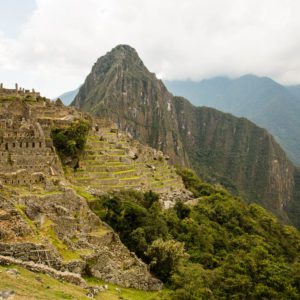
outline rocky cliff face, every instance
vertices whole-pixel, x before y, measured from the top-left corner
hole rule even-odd
[[[269,209],[286,219],[285,210],[288,203],[293,200],[294,180],[294,166],[290,163],[282,149],[266,131],[245,119],[239,118],[208,108],[196,108],[183,98],[178,98],[169,93],[161,81],[155,78],[155,74],[148,71],[134,49],[125,45],[120,45],[99,59],[93,67],[72,104],[95,115],[108,117],[114,120],[117,125],[124,130],[131,133],[137,139],[169,154],[174,162],[193,167],[201,175],[217,181],[230,188],[237,191],[248,200],[261,203]]]
[[[165,83],[168,89],[176,95],[184,97],[190,100],[195,106],[207,106],[215,108],[221,111],[230,113],[236,116],[245,117],[260,126],[268,130],[274,137],[284,150],[288,156],[296,165],[300,165],[300,137],[299,133],[300,127],[300,104],[297,86],[293,87],[286,87],[278,83],[267,77],[260,77],[253,75],[245,75],[239,78],[231,79],[224,77],[217,77],[196,82],[190,81],[166,81]]]
[[[283,151],[273,138],[267,131],[256,126],[245,118],[236,118],[229,114],[222,113],[214,109],[203,107],[196,108],[183,98],[175,97],[174,99],[177,112],[180,136],[191,163],[198,173],[204,176],[208,175],[222,184],[232,189],[237,189],[243,197],[255,202],[259,202],[274,212],[280,212],[286,208],[287,203],[292,200],[292,194],[294,183],[294,168]]]

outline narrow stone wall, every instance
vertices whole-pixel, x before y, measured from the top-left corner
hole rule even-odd
[[[22,260],[7,256],[4,256],[0,255],[0,264],[3,265],[16,265],[34,272],[46,274],[56,279],[71,283],[82,287],[86,287],[87,285],[84,279],[78,274],[73,273],[69,272],[64,272],[58,271],[52,268],[42,264],[38,264],[31,261],[22,261]]]

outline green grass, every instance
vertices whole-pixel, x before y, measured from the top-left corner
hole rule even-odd
[[[106,227],[103,226],[103,227],[96,228],[98,229],[89,233],[90,236],[98,237],[102,237],[106,235],[108,233],[112,231]]]
[[[131,180],[136,180],[142,178],[139,176],[132,176],[134,177],[124,178],[120,178],[120,181]]]
[[[77,186],[75,187],[74,188],[77,193],[78,194],[82,197],[86,199],[88,201],[93,201],[97,198],[95,197],[86,191],[83,187]]]
[[[127,169],[129,170],[117,171],[113,171],[110,173],[117,174],[124,174],[132,172],[136,172],[138,170],[134,169]]]
[[[41,227],[39,234],[43,237],[47,237],[51,243],[58,251],[64,260],[67,261],[73,260],[80,259],[80,256],[81,252],[79,251],[71,251],[57,236],[53,228],[53,223],[51,220],[47,219]]]
[[[86,295],[87,291],[84,289],[75,285],[57,280],[44,274],[38,274],[16,266],[0,266],[0,291],[9,289],[15,292],[15,300],[23,299],[30,300],[43,300],[50,299],[48,300],[69,299],[89,299]],[[128,300],[157,300],[162,298],[162,295],[166,295],[170,292],[166,290],[159,292],[148,292],[125,288],[110,284],[108,284],[108,291],[99,293],[94,299],[99,300],[117,300],[121,299]],[[104,284],[103,281],[92,278],[85,278],[88,284],[92,286],[99,286]],[[17,269],[20,273],[17,277],[7,274],[6,269],[11,268]]]
[[[0,291],[8,289],[15,291],[16,295],[15,300],[22,299],[37,299],[41,300],[46,299],[54,300],[59,299],[90,299],[84,295],[87,293],[84,289],[74,285],[65,282],[61,282],[52,278],[47,275],[43,274],[37,274],[21,268],[14,266],[9,267],[16,269],[21,273],[17,277],[7,274],[6,271],[7,267],[0,266]]]
[[[15,205],[16,210],[17,210],[23,219],[30,227],[33,231],[35,233],[37,233],[37,229],[33,221],[27,217],[27,216],[24,211],[26,207],[23,205],[17,205],[19,204]]]
[[[128,300],[157,300],[161,299],[163,295],[168,295],[170,291],[166,290],[163,290],[159,292],[149,292],[137,290],[136,289],[124,288],[112,284],[108,284],[109,287],[108,292],[101,294],[103,298],[96,298],[97,299],[119,299],[122,297],[121,299]],[[92,285],[100,285],[105,284],[104,282],[98,279],[89,277],[85,278],[88,283]],[[109,297],[114,296],[117,298],[109,298]],[[108,298],[104,298],[105,297],[108,297]]]

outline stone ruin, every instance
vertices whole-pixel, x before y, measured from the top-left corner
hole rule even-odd
[[[49,275],[56,277],[59,271],[67,271],[83,275],[89,274],[95,277],[121,286],[147,290],[160,290],[163,284],[149,273],[146,265],[141,261],[123,245],[117,235],[92,212],[83,198],[77,195],[65,180],[70,179],[76,187],[82,190],[86,188],[90,191],[130,188],[149,189],[162,192],[169,190],[175,191],[183,189],[183,183],[178,179],[175,170],[167,164],[168,158],[161,152],[140,144],[106,120],[97,120],[73,108],[65,107],[59,100],[55,102],[42,98],[26,101],[26,93],[22,96],[18,89],[6,91],[1,84],[0,89],[0,180],[4,191],[9,191],[9,197],[4,192],[0,196],[0,256],[0,261],[17,262],[27,268],[42,272],[38,264],[43,263],[42,270],[50,267]],[[51,126],[64,127],[78,119],[90,119],[92,126],[88,138],[84,156],[81,160],[81,165],[71,178],[65,176],[51,138]],[[77,257],[70,261],[65,257],[71,253]],[[28,244],[27,239],[35,241]],[[174,198],[174,192],[168,198]],[[34,186],[41,183],[39,187]]]
[[[30,90],[27,90],[23,88],[19,87],[19,86],[16,82],[15,87],[15,89],[12,89],[4,88],[3,83],[0,83],[0,96],[6,95],[5,96],[9,95],[14,96],[15,96],[19,95],[25,98],[29,98],[35,100],[39,97],[40,97],[40,93],[36,92],[35,91],[34,89]]]
[[[57,155],[51,137],[51,126],[63,127],[77,119],[83,117],[82,113],[73,108],[65,107],[59,99],[55,101],[40,97],[40,93],[19,88],[17,83],[15,89],[6,89],[0,83],[0,180],[2,184],[17,185],[30,185],[45,181],[48,176],[62,176],[63,172],[60,160]]]
[[[51,176],[60,175],[62,171],[60,163],[49,135],[50,131],[45,134],[44,129],[39,120],[32,116],[31,108],[23,101],[17,100],[6,106],[2,104],[0,118],[0,179],[3,184],[18,185],[30,185],[36,183],[43,182],[46,176]]]

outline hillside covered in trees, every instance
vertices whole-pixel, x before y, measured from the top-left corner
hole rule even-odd
[[[90,203],[90,207],[117,232],[125,245],[151,266],[150,270],[172,290],[171,296],[164,297],[179,300],[200,299],[300,299],[300,236],[298,231],[293,227],[281,225],[276,218],[260,206],[255,204],[246,204],[240,199],[234,197],[226,191],[203,182],[192,171],[184,170],[180,172],[186,186],[195,195],[195,200],[185,204],[178,202],[173,209],[162,210],[158,195],[151,192],[144,193],[133,191],[118,192],[103,196]]]

